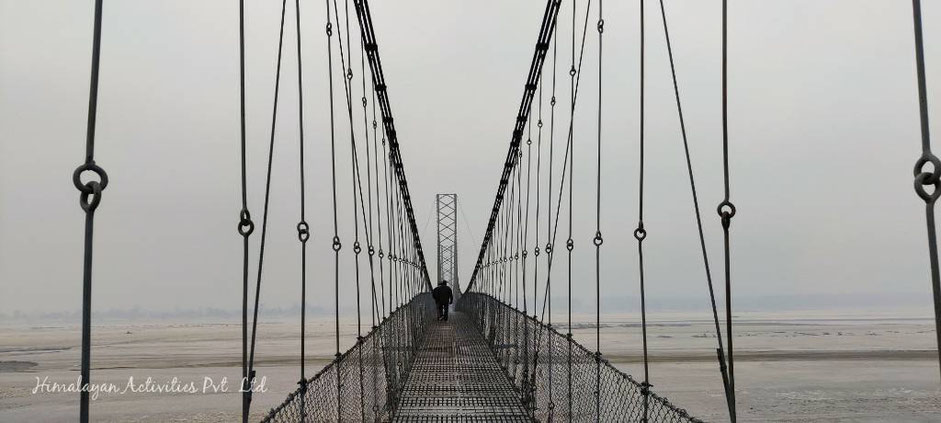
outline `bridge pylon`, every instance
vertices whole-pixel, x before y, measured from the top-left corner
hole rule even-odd
[[[437,194],[436,199],[437,221],[437,281],[446,280],[451,287],[455,297],[455,303],[461,294],[460,285],[458,277],[458,249],[457,242],[458,238],[457,195],[453,193],[449,194]]]

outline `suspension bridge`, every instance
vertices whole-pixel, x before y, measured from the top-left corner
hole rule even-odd
[[[330,70],[329,85],[333,215],[315,217],[332,220],[333,281],[336,325],[335,360],[312,376],[306,373],[305,353],[307,282],[307,245],[311,232],[305,206],[304,119],[300,119],[298,161],[300,179],[299,218],[296,226],[300,257],[300,375],[297,389],[263,418],[263,422],[475,422],[574,421],[701,422],[651,389],[644,282],[644,115],[645,4],[640,2],[640,130],[637,147],[640,164],[637,226],[626,232],[636,241],[644,374],[632,377],[605,360],[600,340],[601,252],[605,241],[601,216],[603,133],[604,0],[546,0],[541,22],[533,22],[535,41],[504,163],[477,258],[464,289],[460,289],[457,243],[457,194],[438,194],[437,274],[432,280],[419,232],[390,100],[390,82],[385,77],[368,0],[325,0],[327,57],[323,58]],[[662,0],[658,5],[672,72],[673,92],[683,140],[691,197],[702,254],[703,280],[711,304],[716,343],[716,377],[721,379],[730,422],[737,421],[732,314],[731,229],[736,210],[730,190],[727,106],[727,1],[722,0],[722,140],[724,196],[715,209],[724,235],[720,287],[715,286],[703,231],[704,219],[686,136],[681,95],[670,39],[667,13]],[[263,214],[258,229],[249,208],[246,178],[244,2],[240,2],[241,150],[241,207],[237,229],[242,238],[242,421],[249,420],[256,374],[255,351],[267,227],[275,121],[277,117],[287,1],[283,0]],[[85,162],[72,175],[85,215],[81,375],[84,385],[90,382],[91,305],[94,218],[108,183],[107,172],[94,161],[103,0],[96,1]],[[914,190],[925,203],[929,253],[937,325],[941,328],[941,287],[933,207],[941,192],[941,162],[930,149],[920,0],[912,0],[923,153],[914,166]],[[575,119],[583,78],[597,82],[597,133],[579,137],[596,143],[596,166],[585,174],[596,181],[594,235],[583,248],[572,229]],[[572,337],[572,260],[576,247],[594,250],[595,345],[582,345]],[[343,352],[340,347],[340,275],[354,274],[358,328],[355,346]],[[443,279],[456,289],[456,311],[448,321],[437,320],[430,290]],[[337,164],[346,155],[343,123],[348,123],[352,187],[338,186]],[[296,12],[298,113],[303,117],[301,14]],[[337,191],[348,188],[353,194],[352,217],[340,219]],[[582,72],[586,43],[595,43],[598,74],[589,75]],[[90,421],[89,394],[80,393],[80,422]],[[571,34],[557,33],[559,19],[571,19]],[[340,225],[354,227],[354,239],[340,239]],[[341,254],[352,254],[356,268],[341,268]],[[553,307],[565,309],[567,320],[552,322]],[[552,305],[553,292],[568,296],[568,305]],[[251,250],[250,237],[260,232],[259,249]],[[720,313],[716,298],[721,288],[726,308]],[[566,84],[568,97],[557,97],[557,88]],[[563,268],[561,280],[550,271]],[[355,49],[361,58],[356,73]],[[370,315],[367,328],[362,316]]]

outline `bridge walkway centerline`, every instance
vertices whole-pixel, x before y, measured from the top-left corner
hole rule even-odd
[[[409,375],[404,387],[392,422],[531,422],[515,389],[503,368],[499,365],[486,341],[470,319],[461,312],[453,312],[449,321],[435,321],[430,327],[417,353]]]

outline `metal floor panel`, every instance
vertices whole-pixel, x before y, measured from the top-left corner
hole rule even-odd
[[[437,322],[428,329],[424,343],[419,349],[402,393],[393,422],[531,422],[524,409],[517,393],[480,334],[470,321],[462,313],[452,313],[449,322]]]

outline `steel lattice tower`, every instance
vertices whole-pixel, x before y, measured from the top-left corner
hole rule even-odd
[[[437,246],[438,264],[437,281],[447,280],[452,289],[456,298],[460,292],[460,287],[458,279],[458,261],[457,238],[458,234],[457,209],[457,194],[438,194],[436,198],[437,220]]]

